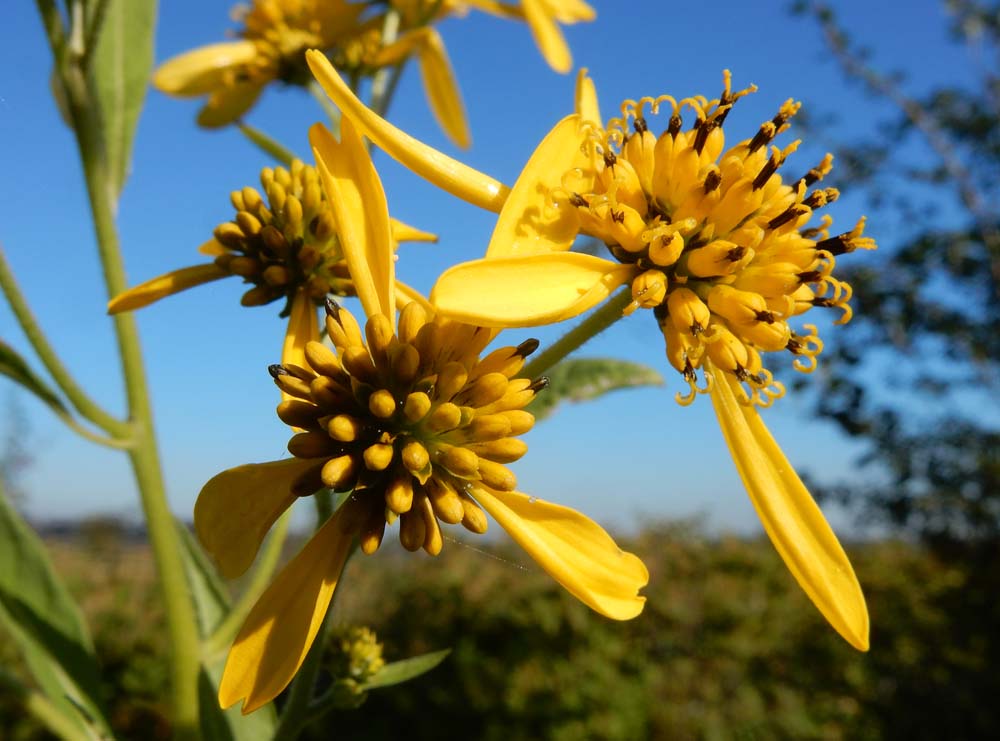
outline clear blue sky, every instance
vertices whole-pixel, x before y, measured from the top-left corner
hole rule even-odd
[[[584,348],[587,355],[615,355],[659,366],[669,381],[667,387],[615,393],[598,402],[566,408],[529,434],[530,452],[516,467],[522,490],[577,507],[611,526],[632,526],[640,516],[688,516],[704,512],[712,526],[752,532],[759,527],[718,431],[708,398],[682,409],[671,398],[682,386],[663,359],[662,341],[648,312],[639,312]],[[0,199],[0,239],[41,322],[82,384],[109,407],[121,411],[123,394],[75,146],[49,94],[50,59],[33,3],[17,2],[8,7],[0,35],[0,137],[6,186]],[[625,98],[660,94],[717,96],[723,68],[732,69],[735,87],[755,82],[761,90],[740,103],[725,125],[734,141],[749,136],[790,96],[816,113],[839,112],[844,126],[836,135],[872,131],[890,115],[844,81],[824,50],[816,26],[787,14],[786,3],[722,0],[703,10],[693,4],[645,0],[622,4],[597,0],[598,21],[566,29],[576,63],[591,68],[606,116]],[[282,457],[288,434],[273,414],[277,396],[265,367],[278,359],[283,328],[275,307],[240,308],[241,284],[231,279],[170,298],[139,313],[169,494],[175,511],[188,517],[201,484],[224,467]],[[196,248],[219,222],[230,219],[229,191],[256,182],[261,167],[271,164],[234,129],[208,132],[193,125],[198,102],[173,100],[151,90],[138,128],[132,174],[121,202],[120,228],[130,284],[200,261]],[[541,135],[572,107],[573,81],[546,68],[523,25],[473,14],[440,25],[464,93],[474,140],[465,160],[510,184]],[[30,515],[57,519],[89,513],[138,514],[135,495],[125,457],[79,440],[28,395],[21,395],[35,461],[25,480]],[[482,254],[491,231],[491,216],[446,196],[380,155],[377,159],[393,215],[441,235],[441,244],[405,246],[398,267],[401,278],[426,291],[444,267]],[[937,2],[908,3],[905,19],[890,4],[852,1],[837,4],[843,19],[873,49],[876,64],[906,70],[914,92],[968,74],[972,63],[946,40],[946,17]],[[809,400],[789,396],[764,417],[793,463],[817,476],[841,474],[857,451],[828,426],[808,420]],[[161,3],[156,61],[219,39],[232,27],[226,0],[173,0]],[[312,100],[299,90],[269,90],[247,120],[305,154],[307,127],[322,116]],[[430,117],[415,67],[406,69],[390,117],[419,138],[452,152]],[[865,205],[849,194],[830,209],[837,227],[850,228]],[[28,353],[27,345],[9,310],[0,307],[0,337]],[[814,164],[827,145],[805,143],[787,167],[796,172]],[[872,217],[868,230],[886,247],[893,245],[891,226]],[[511,332],[513,342],[532,335],[552,339],[556,332]],[[0,404],[5,404],[10,383],[0,380]]]

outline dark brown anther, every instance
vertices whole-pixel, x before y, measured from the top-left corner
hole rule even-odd
[[[633,124],[634,129],[637,134],[643,134],[648,130],[648,126],[646,120],[641,116],[637,116],[634,121]]]
[[[817,167],[812,168],[793,185],[793,191],[797,188],[800,183],[804,183],[807,187],[811,186],[822,179],[824,176],[822,171]]]
[[[767,310],[763,311],[759,311],[755,312],[756,320],[764,322],[768,324],[773,324],[776,320],[776,318],[772,312]]]
[[[693,383],[697,380],[696,373],[689,360],[685,358],[685,366],[682,374],[686,381]]]
[[[341,307],[334,299],[327,297],[325,304],[325,310],[327,315],[339,323],[340,321],[339,314]]]
[[[777,170],[780,165],[779,157],[773,154],[755,178],[753,182],[753,190],[758,190],[764,187],[770,178]]]
[[[268,366],[268,371],[271,376],[276,379],[280,376],[287,375],[291,375],[282,365],[278,364],[272,364]]]
[[[670,117],[668,125],[667,132],[674,139],[680,131],[683,125],[683,121],[679,115],[674,114]]]
[[[613,209],[610,209],[610,215],[613,222],[624,223],[625,217],[625,212],[622,210],[617,212]]]
[[[725,259],[731,262],[736,262],[742,259],[746,254],[747,250],[746,246],[739,245],[729,250],[726,254]]]
[[[706,176],[704,184],[704,192],[706,195],[717,189],[721,183],[721,173],[717,170],[711,170]]]
[[[718,126],[715,120],[709,121],[700,121],[697,126],[697,132],[693,146],[694,150],[700,154],[706,144],[709,134]]]
[[[807,212],[807,209],[797,205],[792,205],[778,216],[771,220],[768,224],[768,229],[776,229],[788,222]]]
[[[792,336],[786,345],[787,350],[794,354],[800,354],[802,351],[802,345],[795,336]]]
[[[589,203],[578,193],[572,193],[569,200],[571,204],[576,207],[588,207]]]
[[[689,329],[692,335],[696,337],[705,331],[705,327],[698,322],[693,322]]]
[[[737,377],[739,381],[744,382],[748,381],[752,377],[743,366],[737,364],[735,370],[733,371],[735,376]]]
[[[612,150],[605,150],[603,157],[604,162],[606,167],[613,168],[617,161],[617,157]]]
[[[524,358],[528,357],[537,350],[540,344],[539,340],[534,338],[530,338],[516,346],[516,354]]]
[[[811,271],[807,271],[797,274],[797,276],[802,283],[812,283],[819,282],[823,277],[819,271],[813,270]]]
[[[830,308],[835,306],[832,300],[828,298],[814,298],[811,302],[812,305],[816,307]]]
[[[749,153],[753,153],[770,142],[774,135],[774,131],[769,124],[763,124],[758,131],[748,144],[748,149]]]
[[[839,191],[834,188],[825,188],[827,189],[817,190],[810,194],[802,203],[814,209],[820,208],[839,199]]]
[[[550,382],[549,377],[542,376],[532,381],[528,388],[532,391],[536,393],[549,386]]]
[[[834,256],[842,255],[854,251],[850,241],[850,235],[846,233],[837,236],[819,241],[816,245],[816,251],[822,250],[828,252]]]

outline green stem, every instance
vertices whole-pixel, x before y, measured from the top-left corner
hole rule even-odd
[[[540,375],[617,321],[623,317],[623,310],[632,301],[631,290],[625,289],[612,297],[561,338],[524,366],[519,375],[524,377],[533,378]]]
[[[118,419],[107,412],[91,399],[77,383],[58,357],[34,316],[21,291],[7,261],[2,247],[0,247],[0,285],[7,300],[27,339],[57,385],[78,412],[86,419],[116,438],[128,438],[132,432],[130,424]]]
[[[378,70],[373,79],[369,107],[379,115],[384,116],[399,79],[403,64],[399,63],[389,68],[384,67]],[[395,42],[398,36],[400,21],[399,11],[391,8],[386,14],[383,25],[381,43],[383,47]]]
[[[267,154],[285,166],[290,168],[292,161],[296,158],[295,154],[285,147],[280,143],[260,130],[248,124],[238,121],[237,126],[247,139]]]
[[[278,520],[273,528],[249,581],[239,598],[222,621],[205,642],[203,654],[208,659],[218,656],[228,650],[244,620],[268,584],[280,560],[289,527],[291,512],[290,508]]]
[[[320,105],[329,118],[331,131],[335,137],[339,138],[340,132],[340,121],[341,113],[333,103],[319,84],[314,79],[308,83],[308,89],[314,98]]]
[[[128,453],[137,483],[164,601],[170,644],[174,739],[195,739],[199,737],[199,716],[197,683],[199,670],[199,639],[194,609],[184,571],[179,540],[166,496],[153,427],[153,420],[137,328],[133,314],[127,311],[113,317],[130,418],[134,428],[134,446]],[[72,77],[76,70],[67,71],[66,88],[86,181],[106,288],[109,298],[118,295],[127,287],[113,214],[114,210],[111,182],[102,154],[99,125],[95,118],[81,79]]]

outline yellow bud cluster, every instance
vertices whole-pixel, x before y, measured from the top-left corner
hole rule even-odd
[[[328,294],[347,296],[355,293],[339,244],[335,218],[322,189],[317,170],[296,159],[289,168],[266,168],[260,173],[263,195],[251,186],[231,193],[231,201],[236,211],[234,219],[219,225],[214,232],[215,240],[226,250],[215,258],[216,265],[254,285],[243,295],[242,302],[246,307],[267,304],[284,297],[290,300],[299,289],[304,289],[317,304],[322,304]]]
[[[386,665],[382,655],[383,647],[373,630],[366,627],[346,626],[335,629],[327,640],[327,650],[324,656],[324,664],[340,690],[355,694],[363,694],[361,687]]]
[[[796,141],[781,149],[770,144],[785,129],[801,105],[790,100],[750,138],[726,149],[722,125],[735,102],[756,88],[732,92],[728,71],[719,99],[659,97],[623,102],[621,118],[611,119],[605,131],[587,124],[592,167],[589,179],[574,169],[552,193],[576,208],[583,231],[604,241],[617,261],[635,266],[631,287],[633,300],[625,312],[652,308],[665,337],[668,359],[690,384],[691,393],[678,399],[685,404],[707,389],[697,387],[697,372],[707,359],[718,369],[733,374],[748,386],[751,401],[766,406],[784,391],[764,366],[759,353],[786,350],[798,356],[794,364],[798,370],[810,371],[822,346],[812,325],[805,336],[793,333],[788,321],[815,306],[841,308],[840,324],[850,320],[850,286],[832,276],[836,256],[859,249],[874,249],[874,241],[863,236],[864,218],[847,234],[829,237],[830,218],[811,229],[804,228],[814,212],[837,199],[835,188],[809,189],[831,171],[830,154],[796,181],[785,183],[778,171],[800,143]],[[657,113],[664,104],[671,106],[668,127],[658,137],[651,132],[643,111]],[[683,115],[693,114],[693,126],[683,131]],[[582,181],[590,190],[583,192],[577,187]]]
[[[486,490],[513,491],[517,479],[505,465],[519,459],[528,448],[517,436],[531,429],[535,419],[523,409],[546,383],[515,377],[538,344],[534,339],[478,357],[494,335],[489,329],[429,317],[418,302],[409,303],[401,313],[396,333],[385,315],[373,315],[362,329],[351,313],[328,300],[326,328],[334,349],[312,341],[305,348],[307,367],[271,366],[276,384],[292,398],[282,402],[277,411],[283,422],[303,430],[292,437],[287,447],[294,456],[316,461],[292,486],[295,493],[308,496],[323,487],[352,493],[339,519],[345,531],[358,535],[363,552],[372,553],[381,545],[386,525],[399,520],[399,538],[404,547],[437,555],[443,544],[440,523],[461,525],[478,534],[486,530],[486,516],[467,491],[470,482]]]

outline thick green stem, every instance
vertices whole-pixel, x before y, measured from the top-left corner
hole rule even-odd
[[[165,493],[153,426],[153,421],[136,323],[131,313],[121,313],[113,318],[126,392],[130,420],[133,424],[134,446],[128,453],[137,483],[164,601],[171,649],[171,668],[174,739],[194,739],[199,737],[199,720],[197,682],[199,670],[199,640],[193,605],[184,572],[180,545]],[[71,111],[85,175],[106,287],[109,297],[118,295],[127,288],[113,213],[113,197],[103,156],[98,126],[91,112],[85,107],[86,99],[76,88],[69,95]],[[71,87],[73,80],[67,80],[67,88]]]
[[[599,334],[623,317],[623,310],[632,301],[631,290],[624,289],[611,298],[561,338],[524,366],[519,375],[530,378],[537,377],[565,358],[592,338]]]
[[[90,741],[91,736],[81,729],[79,725],[69,718],[43,694],[24,685],[15,677],[4,670],[0,670],[0,686],[17,699],[20,706],[52,733],[65,741]]]
[[[112,416],[91,399],[77,383],[58,357],[41,328],[38,324],[19,287],[7,261],[1,246],[0,249],[0,286],[26,337],[53,380],[80,414],[95,425],[117,438],[127,438],[132,432],[129,424]]]

